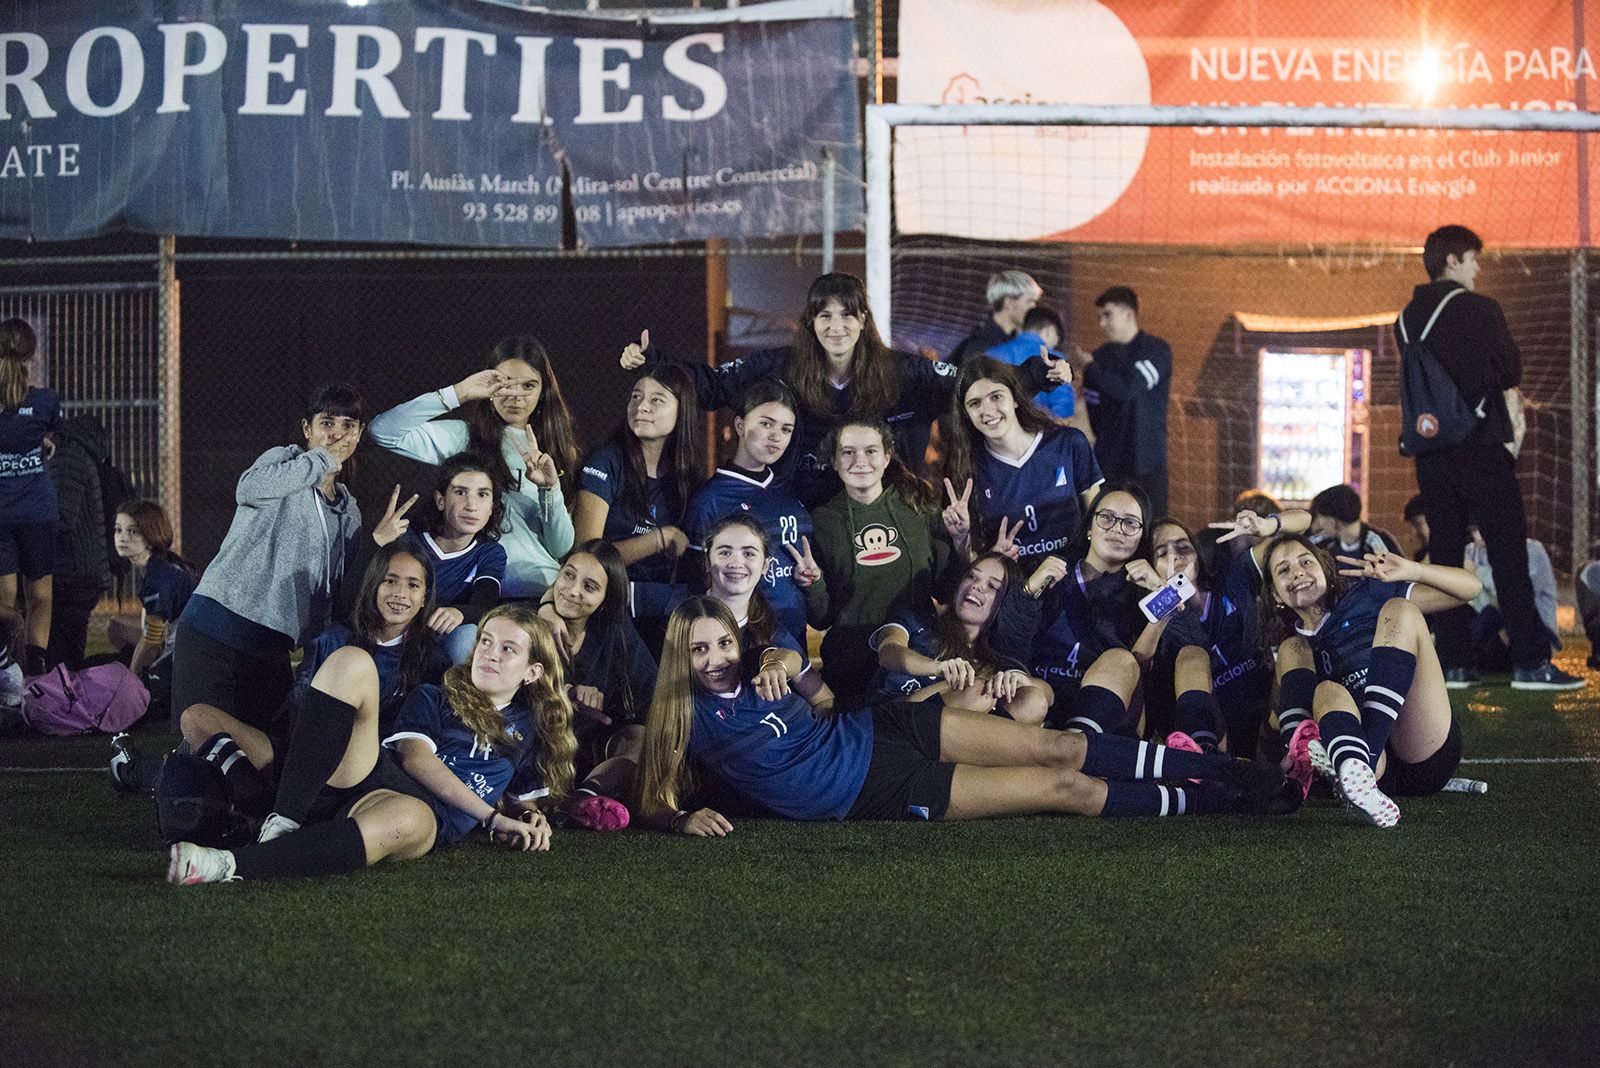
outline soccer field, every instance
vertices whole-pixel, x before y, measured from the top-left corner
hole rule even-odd
[[[807,825],[744,820],[725,841],[562,831],[549,855],[506,854],[479,842],[411,864],[307,883],[168,887],[149,800],[113,796],[103,776],[80,770],[105,762],[105,738],[0,741],[0,930],[0,1065],[52,1064],[747,1064],[1476,1065],[1597,1063],[1591,1029],[1600,996],[1600,943],[1593,914],[1600,878],[1600,693],[1514,694],[1503,683],[1455,694],[1469,760],[1460,773],[1490,782],[1490,792],[1402,802],[1403,822],[1388,833],[1354,824],[1330,801],[1283,819],[1201,818],[1135,821],[1035,818],[957,825]]]

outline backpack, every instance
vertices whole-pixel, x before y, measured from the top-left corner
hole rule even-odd
[[[156,806],[158,831],[162,839],[172,844],[184,841],[219,848],[230,848],[254,841],[253,829],[247,817],[232,808],[223,774],[215,765],[195,755],[173,752],[164,759],[153,790]]]
[[[1402,421],[1399,452],[1404,456],[1413,457],[1459,446],[1475,430],[1484,416],[1483,402],[1475,410],[1467,404],[1456,385],[1425,342],[1446,303],[1466,290],[1458,288],[1447,294],[1440,302],[1415,340],[1409,338],[1402,313],[1396,325],[1401,341],[1401,409]]]
[[[80,734],[96,729],[110,733],[122,731],[142,717],[148,708],[150,697],[141,681],[125,664],[111,663],[72,672],[64,664],[27,682],[23,690],[21,710],[24,724],[42,734],[61,736]]]

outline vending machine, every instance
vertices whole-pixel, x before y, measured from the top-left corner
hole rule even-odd
[[[1319,490],[1343,482],[1365,495],[1368,434],[1367,391],[1370,354],[1368,350],[1291,349],[1263,348],[1259,354],[1259,389],[1256,485],[1286,505],[1306,505]]]

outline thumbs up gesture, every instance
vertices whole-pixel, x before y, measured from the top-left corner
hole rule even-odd
[[[1040,358],[1044,361],[1047,369],[1047,380],[1057,385],[1066,385],[1071,384],[1073,377],[1073,369],[1071,364],[1067,359],[1054,356],[1046,345],[1041,344]]]
[[[631,371],[636,370],[646,362],[645,352],[650,348],[650,335],[647,328],[641,332],[639,340],[626,346],[620,357],[619,362],[623,369]]]

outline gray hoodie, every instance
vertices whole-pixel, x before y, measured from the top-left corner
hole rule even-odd
[[[288,636],[301,645],[327,624],[334,588],[342,577],[345,559],[353,554],[353,542],[362,535],[358,504],[344,485],[337,486],[336,498],[330,503],[316,487],[338,464],[328,450],[287,446],[268,449],[241,475],[236,488],[237,507],[227,535],[195,591],[241,617]]]

